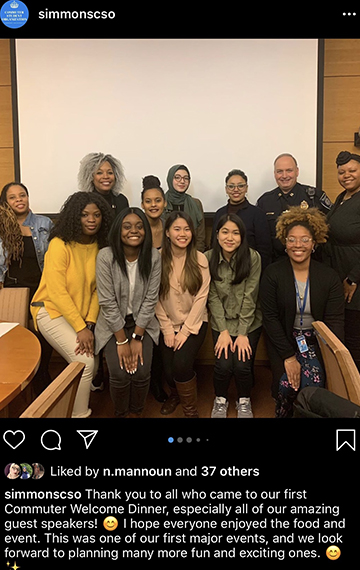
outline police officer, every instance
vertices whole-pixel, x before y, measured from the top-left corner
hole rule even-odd
[[[304,185],[297,182],[299,171],[296,159],[288,153],[280,154],[275,160],[274,165],[274,174],[278,187],[261,195],[257,202],[257,206],[265,212],[269,225],[272,239],[274,260],[280,256],[285,254],[284,247],[276,237],[276,224],[278,216],[292,206],[299,206],[305,209],[312,207],[316,207],[326,214],[330,211],[332,204],[326,193],[313,187]]]

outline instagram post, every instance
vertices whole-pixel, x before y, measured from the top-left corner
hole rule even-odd
[[[240,8],[192,16],[169,16],[145,7],[131,14],[118,5],[47,4],[11,0],[0,5],[0,408],[3,516],[1,566],[12,570],[133,566],[165,567],[174,562],[205,567],[215,562],[247,567],[297,563],[349,566],[356,563],[358,531],[358,420],[360,416],[360,109],[360,66],[359,11],[355,5],[310,9]]]

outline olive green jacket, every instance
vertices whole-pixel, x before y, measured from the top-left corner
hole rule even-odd
[[[249,277],[243,280],[241,283],[234,285],[232,283],[234,272],[232,268],[232,262],[228,263],[220,253],[219,268],[218,273],[221,280],[211,281],[208,299],[208,306],[210,313],[210,321],[212,329],[221,332],[227,329],[231,336],[245,335],[261,326],[262,319],[258,295],[261,270],[261,258],[258,252],[250,248],[251,260],[251,269]],[[210,261],[212,250],[205,252],[205,255]]]

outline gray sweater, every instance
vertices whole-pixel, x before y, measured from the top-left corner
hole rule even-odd
[[[95,351],[97,355],[110,339],[114,333],[124,328],[129,296],[129,281],[123,273],[114,258],[110,246],[99,250],[96,265],[96,276],[97,288],[100,310],[95,329]],[[132,302],[134,322],[140,327],[144,328],[156,344],[158,343],[160,327],[155,315],[155,307],[158,300],[161,272],[161,257],[159,251],[153,247],[152,252],[152,268],[148,281],[144,283],[137,268],[136,281],[136,286]]]

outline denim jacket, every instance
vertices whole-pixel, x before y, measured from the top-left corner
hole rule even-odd
[[[50,218],[42,215],[34,214],[30,211],[22,225],[30,227],[36,253],[38,263],[41,270],[43,272],[44,260],[44,256],[48,248],[48,243],[49,233],[53,225],[53,223]],[[4,282],[7,269],[5,262],[5,256],[1,239],[0,242],[0,282]]]

